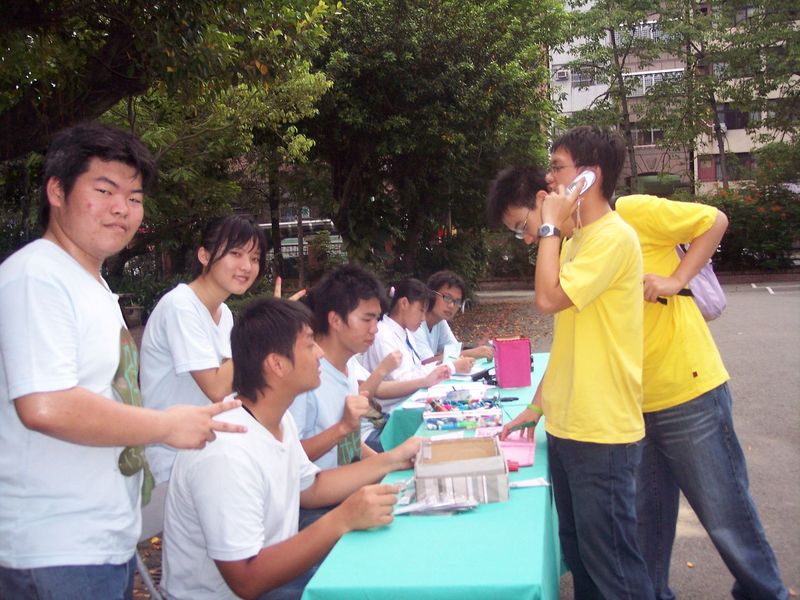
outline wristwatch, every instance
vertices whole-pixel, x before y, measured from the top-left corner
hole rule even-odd
[[[558,228],[553,225],[544,223],[546,224],[542,224],[538,230],[538,236],[540,239],[545,237],[556,236],[561,237],[561,232]]]

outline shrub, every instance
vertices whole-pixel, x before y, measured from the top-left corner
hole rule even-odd
[[[800,238],[800,196],[779,185],[765,186],[752,186],[730,191],[721,190],[715,195],[700,199],[704,203],[715,206],[728,216],[729,226],[715,257],[715,267],[719,270],[732,270],[755,269],[773,270],[791,267],[793,247]]]

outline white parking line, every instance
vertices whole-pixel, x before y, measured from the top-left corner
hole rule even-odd
[[[782,282],[777,284],[765,285],[758,285],[755,283],[751,283],[751,287],[754,289],[765,289],[769,294],[774,295],[778,292],[787,291],[791,291],[795,290],[800,289],[800,282]]]

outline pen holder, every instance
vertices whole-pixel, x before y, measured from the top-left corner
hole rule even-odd
[[[497,383],[500,388],[529,387],[531,383],[531,374],[532,368],[530,339],[525,337],[517,337],[513,338],[494,338]]]

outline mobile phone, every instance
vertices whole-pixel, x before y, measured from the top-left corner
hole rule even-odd
[[[568,196],[578,187],[580,190],[578,196],[582,195],[596,182],[596,177],[593,171],[583,171],[568,185],[565,191]]]

